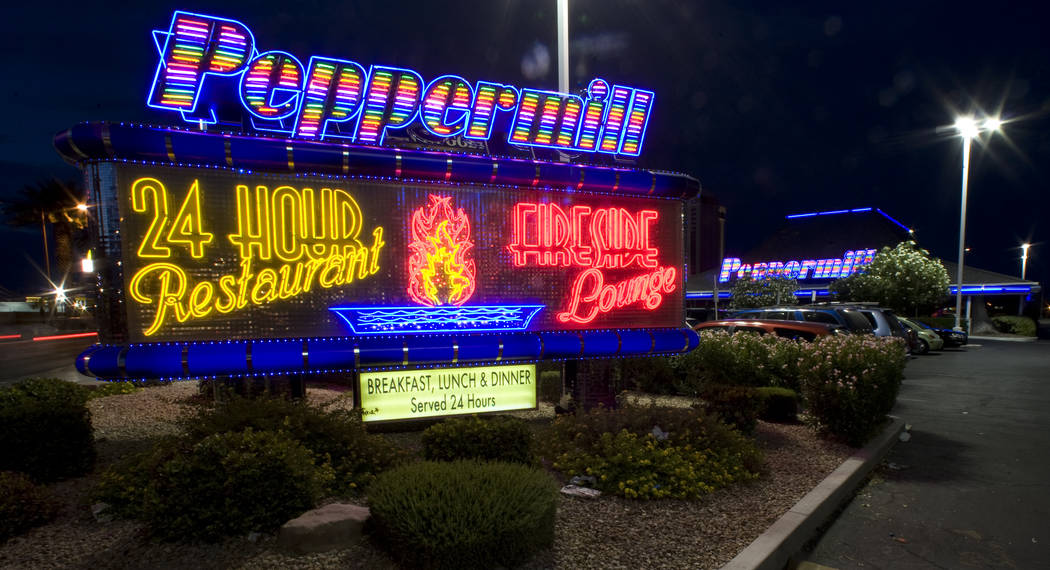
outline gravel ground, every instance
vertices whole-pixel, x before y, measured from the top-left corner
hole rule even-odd
[[[768,473],[756,482],[720,490],[699,501],[633,501],[612,497],[590,500],[562,496],[559,501],[554,548],[535,557],[525,568],[717,568],[725,564],[851,454],[851,448],[822,440],[803,426],[760,423],[755,437],[765,456]],[[253,542],[242,536],[216,545],[164,544],[147,539],[143,525],[132,521],[96,522],[91,514],[88,495],[97,478],[96,474],[50,486],[65,506],[56,521],[0,545],[0,568],[200,568],[257,568],[397,568],[390,559],[367,542],[354,547],[322,554],[292,555],[277,549],[273,535]],[[134,394],[100,398],[89,402],[98,443],[100,470],[130,452],[147,447],[152,437],[176,432],[175,420],[193,411],[190,402],[199,393],[195,381],[147,389]],[[339,391],[309,388],[308,395],[312,402],[339,400]],[[539,410],[522,413],[529,418],[549,417],[554,411],[544,404]]]

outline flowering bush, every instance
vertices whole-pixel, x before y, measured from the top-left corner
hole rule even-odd
[[[949,276],[940,260],[932,257],[928,251],[917,247],[913,240],[899,243],[895,248],[884,247],[863,270],[831,283],[829,288],[842,301],[877,301],[882,305],[893,308],[904,314],[912,314],[917,308],[935,306],[949,294]]]
[[[663,408],[652,406],[626,406],[612,411],[599,407],[588,412],[558,418],[543,441],[546,448],[542,453],[555,469],[568,477],[579,475],[594,477],[599,490],[628,498],[648,499],[659,498],[696,498],[734,482],[758,478],[762,458],[751,441],[700,410],[684,408]]]
[[[900,387],[906,358],[902,340],[897,338],[864,336],[824,337],[806,346],[798,363],[802,392],[809,413],[820,428],[845,440],[851,445],[858,446],[867,441],[875,432],[893,406]]]
[[[698,347],[691,352],[674,358],[674,366],[678,372],[676,387],[679,392],[689,395],[700,395],[706,385],[778,386],[798,390],[798,367],[799,357],[806,344],[773,335],[758,335],[747,333],[730,334],[724,331],[715,330],[702,332]]]

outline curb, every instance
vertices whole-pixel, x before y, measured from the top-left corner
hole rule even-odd
[[[724,570],[782,570],[816,532],[854,492],[859,485],[874,469],[893,446],[904,427],[904,420],[891,416],[892,421],[877,438],[847,459],[741,552],[721,569]]]
[[[1035,342],[1039,338],[1034,336],[1030,337],[1011,337],[989,336],[969,336],[969,339],[972,339],[986,341],[994,341],[1017,342]]]

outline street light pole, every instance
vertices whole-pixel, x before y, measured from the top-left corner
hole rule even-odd
[[[559,92],[564,93],[569,93],[569,20],[569,11],[568,0],[557,0],[557,29],[558,51],[558,70]]]
[[[1028,253],[1031,244],[1025,243],[1021,246],[1023,251],[1022,260],[1022,266],[1021,279],[1025,280],[1026,273],[1026,269]]]
[[[965,244],[965,232],[968,185],[968,175],[971,140],[968,132],[963,132],[963,158],[961,192],[961,208],[959,230],[959,239],[955,319],[954,331],[962,331],[961,321],[963,275]]]
[[[49,254],[45,221],[45,214],[41,209],[41,224],[43,241],[43,245],[46,273],[49,284],[52,281],[50,269]]]

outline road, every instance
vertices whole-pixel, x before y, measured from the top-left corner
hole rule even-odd
[[[910,360],[894,414],[911,424],[911,440],[897,443],[869,483],[861,490],[803,560],[838,569],[1019,568],[1050,568],[1050,342],[1019,343],[981,340],[982,347],[939,353]]]
[[[74,360],[83,350],[95,342],[94,337],[34,341],[30,340],[9,341],[0,343],[0,386],[6,385],[27,377],[53,377],[85,384],[96,383],[93,379],[79,374],[74,367]]]

